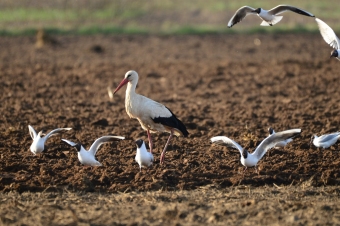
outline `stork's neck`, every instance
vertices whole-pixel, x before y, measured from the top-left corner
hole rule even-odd
[[[128,99],[135,95],[136,94],[135,91],[138,80],[137,82],[131,81],[129,83],[128,81],[126,92],[126,98]]]

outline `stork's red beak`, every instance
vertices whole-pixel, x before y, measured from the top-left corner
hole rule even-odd
[[[129,80],[125,78],[125,80],[124,78],[115,90],[114,90],[113,94],[114,94],[123,86],[129,82]]]

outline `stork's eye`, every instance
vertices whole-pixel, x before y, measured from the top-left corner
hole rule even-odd
[[[130,74],[126,77],[128,78],[132,75]]]

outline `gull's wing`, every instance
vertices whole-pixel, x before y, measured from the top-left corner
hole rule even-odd
[[[327,25],[326,23],[321,20],[317,18],[315,18],[315,19],[317,23],[321,34],[326,43],[327,43],[332,47],[336,49],[340,49],[340,40],[335,33],[332,28]]]
[[[105,143],[118,139],[125,139],[125,137],[119,136],[104,136],[102,137],[101,137],[95,140],[93,144],[91,146],[89,150],[89,152],[91,152],[95,157],[95,155],[97,151],[103,143]]]
[[[229,138],[224,136],[215,136],[217,137],[212,137],[211,140],[212,143],[221,145],[237,149],[237,151],[238,149],[241,155],[242,155],[243,148],[236,142]]]
[[[61,132],[62,131],[67,131],[73,129],[71,128],[58,128],[56,129],[55,129],[51,131],[47,134],[46,134],[44,138],[47,139],[51,136],[56,134],[57,133]]]
[[[239,8],[233,16],[228,23],[228,27],[230,28],[244,19],[249,13],[256,14],[256,12],[253,12],[255,9],[248,6],[244,6],[240,8]]]
[[[29,125],[28,126],[30,135],[33,140],[34,140],[34,139],[37,135],[37,134],[33,127]]]
[[[77,144],[73,142],[65,139],[60,139],[63,141],[67,143],[71,146],[73,147]]]
[[[290,129],[292,130],[281,131],[283,132],[278,132],[269,136],[263,140],[260,144],[255,150],[252,154],[258,158],[259,161],[267,151],[268,150],[274,147],[277,143],[294,137],[300,134],[301,133],[301,129]]]
[[[302,15],[311,17],[315,17],[314,15],[306,11],[296,7],[287,5],[279,5],[269,10],[268,13],[275,15],[278,15],[286,11],[291,11]]]
[[[340,135],[340,134],[338,131],[337,133],[327,134],[323,135],[319,137],[318,138],[319,142],[327,142],[334,139]]]

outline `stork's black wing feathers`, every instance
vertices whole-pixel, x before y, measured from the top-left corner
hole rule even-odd
[[[169,108],[167,108],[171,113],[172,114],[171,117],[157,117],[152,119],[155,123],[159,123],[166,126],[177,129],[182,132],[183,136],[186,137],[187,137],[189,133],[188,132],[185,126],[176,116]]]

